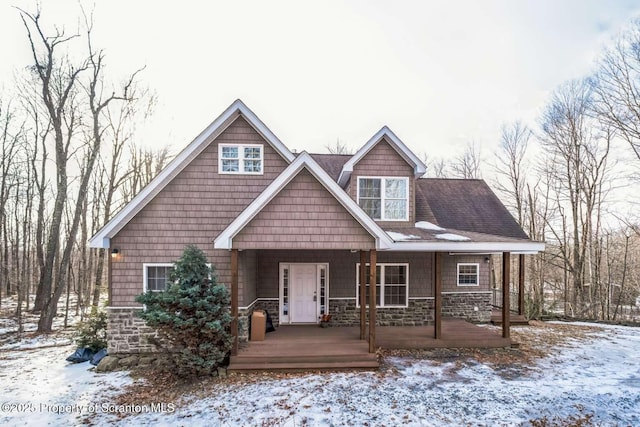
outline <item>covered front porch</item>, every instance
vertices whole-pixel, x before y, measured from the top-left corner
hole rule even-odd
[[[281,325],[275,332],[267,334],[265,340],[240,343],[238,339],[238,290],[239,250],[231,249],[232,281],[231,285],[234,344],[232,351],[230,369],[234,371],[270,370],[288,370],[375,369],[378,365],[376,352],[379,348],[388,349],[471,348],[491,348],[508,347],[512,344],[510,337],[510,318],[508,310],[502,310],[501,329],[479,326],[458,318],[442,317],[443,252],[424,254],[425,258],[431,257],[434,294],[433,307],[433,323],[427,326],[380,326],[377,320],[376,287],[367,288],[366,283],[376,283],[376,266],[378,255],[377,250],[359,251],[360,268],[359,295],[360,301],[358,310],[359,326],[348,326],[321,328],[316,325]],[[511,280],[510,267],[510,253],[502,253],[502,282],[506,289]],[[510,307],[509,292],[503,295],[502,307]],[[367,264],[372,267],[365,270]]]
[[[241,345],[237,355],[231,357],[229,371],[242,372],[264,370],[330,370],[353,369],[375,369],[379,367],[377,354],[369,352],[368,341],[360,339],[360,329],[356,327],[338,327],[322,328],[312,325],[298,325],[294,326],[281,326],[274,332],[267,334],[264,341],[251,341]],[[435,339],[435,326],[417,326],[413,327],[381,326],[376,327],[376,342],[378,348],[387,349],[479,348],[495,348],[508,347],[512,344],[510,338],[503,338],[501,332],[493,328],[475,325],[462,319],[444,318],[441,326],[443,338]]]

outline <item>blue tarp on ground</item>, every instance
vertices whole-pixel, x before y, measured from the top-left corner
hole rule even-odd
[[[94,351],[89,348],[78,348],[74,353],[66,358],[66,362],[67,361],[74,363],[80,363],[85,362],[91,360],[95,353]]]

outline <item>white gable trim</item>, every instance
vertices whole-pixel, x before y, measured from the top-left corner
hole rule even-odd
[[[337,182],[344,188],[350,176],[353,171],[353,167],[381,140],[385,137],[414,168],[414,174],[416,178],[422,177],[426,172],[426,167],[420,159],[386,126],[383,126],[378,132],[345,163]]]
[[[235,120],[242,115],[252,127],[265,138],[284,159],[290,164],[296,157],[239,98],[234,102],[217,118],[206,128],[162,170],[158,176],[137,195],[115,216],[89,240],[90,247],[99,248],[110,248],[110,239],[116,234],[139,212],[180,172]]]
[[[303,152],[248,206],[214,241],[214,249],[231,249],[233,238],[305,167],[375,239],[377,249],[388,249],[393,243],[386,233],[367,215],[360,208],[315,161],[308,153]]]

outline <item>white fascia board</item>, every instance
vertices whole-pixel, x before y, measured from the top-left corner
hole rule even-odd
[[[426,242],[396,242],[388,249],[396,251],[421,251],[430,252],[434,251],[441,252],[470,253],[498,253],[505,252],[529,254],[533,254],[545,251],[545,244],[540,242],[524,241],[526,242],[449,242]]]
[[[231,105],[233,106],[237,104],[237,108],[248,121],[256,130],[259,133],[273,146],[280,155],[290,163],[297,157],[287,148],[285,144],[280,141],[276,136],[242,101],[238,99]]]
[[[376,240],[376,249],[386,249],[391,246],[393,242],[379,226],[368,216],[358,206],[344,191],[313,159],[308,153],[302,152],[233,222],[214,240],[214,249],[232,249],[233,239],[305,166],[319,181],[354,217]]]
[[[391,143],[395,145],[402,155],[412,163],[414,168],[414,174],[416,178],[422,177],[426,172],[426,166],[389,128],[385,125],[362,147],[345,163],[338,179],[338,183],[344,187],[353,171],[353,167],[384,137],[386,136]]]
[[[376,241],[376,248],[382,250],[388,249],[393,243],[393,241],[372,218],[363,211],[359,206],[326,172],[323,168],[319,166],[309,154],[305,153],[309,161],[309,170],[342,205],[365,229],[375,237]]]
[[[109,239],[119,232],[122,228],[180,172],[237,118],[241,115],[283,156],[289,163],[294,160],[295,156],[264,124],[239,98],[231,104],[227,109],[206,128],[186,147],[142,190],[115,216],[89,240],[89,247],[104,248],[109,244]]]

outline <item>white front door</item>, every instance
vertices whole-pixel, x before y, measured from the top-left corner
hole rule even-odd
[[[291,274],[290,292],[291,323],[317,323],[318,309],[318,298],[317,291],[318,285],[317,264],[292,264],[290,268]]]

